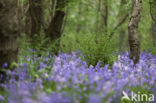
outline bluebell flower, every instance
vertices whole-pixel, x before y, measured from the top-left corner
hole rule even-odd
[[[47,65],[42,62],[40,62],[40,68],[42,69],[47,67]]]
[[[5,68],[9,67],[8,66],[8,63],[6,62],[5,62],[2,67]]]
[[[89,98],[89,99],[88,103],[102,103],[101,98],[97,95],[91,95]]]
[[[0,95],[0,101],[5,101],[5,98],[4,97]]]

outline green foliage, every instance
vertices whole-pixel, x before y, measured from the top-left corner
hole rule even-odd
[[[44,52],[50,50],[52,49],[50,48],[54,45],[52,43],[52,46],[50,42],[49,44],[49,38],[47,38],[46,39],[45,34],[43,30],[42,28],[40,34],[35,34],[33,37],[29,38],[31,37],[27,36],[27,34],[22,33],[20,38],[18,39],[20,51],[23,55],[24,54],[28,55],[26,54],[31,52],[28,50],[32,49],[36,51],[35,53],[37,53],[37,55],[41,55],[43,51]]]
[[[128,30],[129,16],[127,19],[123,24],[114,31],[113,30],[114,28],[118,23],[126,14],[127,13],[131,14],[132,6],[132,2],[128,0],[123,0],[121,3],[121,0],[111,1],[113,0],[108,0],[108,3],[107,3],[109,11],[108,16],[108,25],[107,29],[108,33],[104,33],[103,19],[104,19],[101,15],[104,11],[104,6],[105,6],[103,1],[101,1],[101,11],[97,12],[98,6],[100,1],[96,0],[95,1],[87,0],[80,0],[76,1],[72,0],[67,0],[66,11],[67,19],[64,24],[65,25],[65,29],[63,33],[62,37],[55,41],[51,42],[48,41],[48,39],[45,39],[45,35],[43,31],[41,31],[40,35],[36,35],[32,38],[30,39],[27,37],[23,35],[21,40],[20,38],[20,53],[26,55],[29,54],[28,50],[32,48],[36,50],[38,55],[44,55],[43,51],[47,51],[52,49],[53,47],[53,54],[59,51],[71,53],[69,52],[74,51],[80,51],[83,53],[88,64],[97,65],[95,64],[99,61],[104,62],[104,64],[112,64],[112,62],[117,59],[116,58],[115,52],[119,50],[119,45],[118,47],[119,42],[123,42],[121,46],[123,50],[120,51],[125,51],[129,50],[128,43]],[[151,49],[151,51],[154,55],[156,48],[150,40],[151,40],[151,25],[152,21],[150,13],[150,5],[148,1],[144,0],[143,1],[143,9],[142,18],[140,24],[139,23],[138,33],[141,43],[141,51],[147,50]],[[51,9],[52,0],[47,0],[45,1],[44,2],[44,18],[47,24],[50,22],[51,18],[52,11],[54,12],[55,11]],[[120,37],[121,31],[125,31],[125,36],[123,41],[120,41]],[[112,39],[108,39],[108,35],[113,31],[115,33],[114,34]],[[22,0],[24,1],[21,1],[21,5],[26,4],[26,0]],[[61,42],[61,48],[59,48],[58,43]],[[79,33],[78,31],[79,28]]]
[[[148,1],[143,1],[143,9],[142,16],[138,29],[138,33],[141,45],[141,51],[146,51],[144,50],[149,51],[149,49],[152,54],[156,54],[156,48],[153,44],[154,37],[153,39],[152,34],[152,28],[151,30],[152,26],[152,20],[150,12],[150,5]]]
[[[97,63],[98,62],[100,61],[105,64],[112,64],[112,63],[116,58],[115,51],[116,53],[117,48],[114,46],[116,46],[115,42],[112,41],[114,40],[110,40],[107,35],[102,34],[98,37],[97,38],[96,34],[92,34],[86,33],[85,35],[82,33],[75,35],[74,34],[76,33],[72,33],[67,35],[63,37],[62,36],[61,47],[61,51],[65,52],[76,51],[81,51],[83,54],[87,63],[95,66]]]
[[[154,21],[155,23],[156,21],[156,1],[154,0],[150,0],[150,11],[152,18]]]
[[[18,41],[19,45],[19,50],[20,48],[19,53],[18,62],[21,63],[27,63],[27,67],[29,71],[28,71],[29,73],[32,77],[32,79],[35,78],[39,77],[43,73],[49,72],[50,68],[48,66],[41,71],[36,70],[39,68],[40,68],[40,63],[44,62],[45,61],[41,59],[44,57],[49,57],[47,56],[52,55],[54,54],[54,50],[53,52],[52,48],[56,48],[54,43],[49,43],[49,38],[45,38],[45,35],[43,31],[41,31],[40,34],[37,34],[35,35],[31,38],[27,36],[25,35],[27,34],[21,34],[21,39],[20,37]],[[52,63],[54,59],[52,57],[50,61],[49,59],[49,63]],[[16,66],[17,64],[13,63],[15,64],[12,64],[12,66]],[[29,56],[29,60],[28,58]]]

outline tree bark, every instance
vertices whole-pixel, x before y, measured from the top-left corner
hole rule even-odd
[[[18,28],[19,32],[23,32],[24,30],[23,31],[24,27],[24,22],[22,20],[24,17],[24,13],[22,5],[20,0],[17,0],[17,15],[18,23],[19,27],[18,25],[19,29]]]
[[[27,36],[30,37],[31,35],[31,30],[32,24],[31,26],[32,23],[31,22],[30,9],[29,11],[30,7],[29,9],[29,3],[27,3],[28,7],[25,12],[26,19],[25,20],[25,31],[24,31]]]
[[[31,32],[30,37],[35,36],[33,35],[38,34],[39,36],[41,29],[41,28],[43,24],[43,7],[42,9],[43,0],[29,0],[29,13],[31,20]]]
[[[80,33],[82,24],[81,23],[81,19],[82,7],[82,3],[81,0],[78,6],[78,11],[79,9],[78,13],[79,17],[78,18],[78,22],[79,22],[77,26],[76,32],[79,34]]]
[[[7,63],[8,65],[8,69],[10,65],[10,64],[15,61],[15,62],[17,61],[18,51],[17,39],[18,35],[18,22],[16,12],[17,14],[17,0],[1,0],[0,3],[0,71],[0,75],[5,73],[1,71],[1,67],[2,68],[4,63]],[[2,81],[4,78],[2,79],[1,77]]]
[[[123,46],[124,39],[126,35],[126,30],[125,29],[121,29],[119,32],[119,51],[121,52],[124,47]],[[120,6],[119,15],[117,15],[121,18],[123,17],[123,14],[126,14],[127,10],[124,9],[125,5],[126,5],[126,1],[125,0],[121,0],[120,2]],[[127,14],[124,18],[125,19],[121,19],[123,20],[121,23],[121,24],[120,23],[119,21],[120,26],[121,25],[123,24],[126,20],[127,20],[128,16]],[[115,28],[116,30],[119,25],[116,25],[118,26]]]
[[[102,0],[98,0],[97,3],[97,8],[96,21],[95,25],[96,27],[96,31],[99,30],[99,12],[102,16],[101,7]],[[101,23],[101,20],[100,21]]]
[[[128,26],[128,35],[130,50],[130,57],[134,62],[135,64],[138,63],[140,56],[140,42],[137,35],[137,30],[139,22],[140,22],[142,9],[142,0],[134,0],[134,3],[132,15],[130,19],[130,22]]]
[[[104,0],[103,5],[104,3],[104,11],[103,9],[104,13],[101,14],[103,18],[104,28],[104,29],[107,35],[108,23],[108,0]]]
[[[123,48],[124,44],[123,46],[124,39],[126,35],[124,34],[127,33],[123,30],[122,30],[118,33],[120,33],[119,36],[119,51],[121,52],[122,51],[124,47]]]
[[[51,5],[52,11],[52,16],[51,18],[52,20],[55,14],[55,9],[56,1],[58,0],[52,0],[52,7]]]
[[[153,22],[152,25],[152,35],[153,41],[153,45],[156,46],[156,22]]]
[[[54,17],[53,17],[51,22],[48,28],[47,33],[47,37],[50,37],[52,42],[54,40],[55,40],[61,37],[61,33],[63,22],[63,21],[65,14],[64,10],[63,10],[65,6],[65,0],[57,0],[56,5],[55,13]]]
[[[108,20],[108,3],[107,2],[109,1],[105,0],[105,4],[104,2],[105,6],[105,11],[104,20],[104,24],[107,32]]]

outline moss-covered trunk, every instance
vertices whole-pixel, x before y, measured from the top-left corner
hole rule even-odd
[[[153,41],[153,45],[156,46],[156,22],[153,22],[152,25],[152,35]]]
[[[63,21],[65,14],[64,10],[65,4],[65,0],[57,0],[56,5],[55,13],[54,17],[53,17],[51,22],[48,28],[47,32],[47,36],[51,38],[51,41],[55,40],[61,37],[61,33],[63,22]]]
[[[30,37],[34,36],[34,34],[38,34],[39,36],[41,29],[41,27],[43,23],[43,10],[42,6],[43,4],[43,0],[29,0],[29,6],[30,4],[29,10],[29,14],[31,18],[31,33]]]
[[[17,39],[18,35],[18,30],[17,15],[16,16],[17,9],[16,4],[17,6],[17,1],[15,0],[1,0],[0,3],[0,67],[1,69],[4,63],[8,63],[8,67],[12,62],[17,61],[18,51]],[[0,75],[2,72],[1,70]]]

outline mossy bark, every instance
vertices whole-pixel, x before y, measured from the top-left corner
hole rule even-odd
[[[38,34],[39,36],[41,29],[42,25],[44,24],[43,21],[44,21],[43,16],[43,7],[42,9],[43,4],[43,0],[29,0],[29,14],[31,18],[31,32],[30,37],[32,37],[36,34]]]
[[[55,11],[55,15],[53,16],[48,28],[47,31],[46,37],[50,38],[50,42],[54,43],[55,41],[55,48],[53,50],[54,53],[57,54],[60,48],[60,40],[59,38],[61,37],[63,24],[65,15],[64,7],[65,9],[66,0],[57,0],[56,3]]]
[[[1,69],[4,63],[8,63],[8,67],[12,62],[17,61],[18,51],[17,37],[19,36],[18,30],[18,26],[17,11],[17,0],[1,0],[0,3],[0,67]],[[0,75],[2,72],[1,70]]]
[[[47,32],[47,36],[51,38],[51,41],[55,40],[61,37],[61,34],[63,22],[65,14],[64,8],[65,6],[65,0],[57,0],[56,4],[55,13],[54,17],[53,17],[51,22],[48,28]]]
[[[152,35],[153,41],[153,45],[156,46],[156,22],[153,22],[152,25]]]

